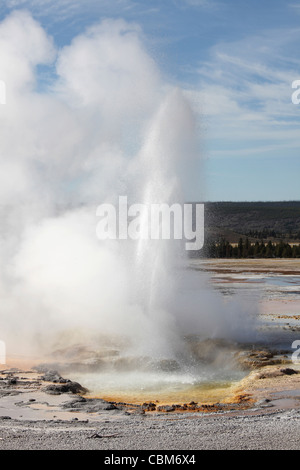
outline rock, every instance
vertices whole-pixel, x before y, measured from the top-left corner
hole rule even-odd
[[[76,408],[81,407],[88,401],[85,397],[79,396],[80,397],[76,397],[74,400],[70,401],[67,402],[62,405],[63,408]]]
[[[46,392],[46,393],[55,394],[71,393],[75,394],[86,393],[88,392],[88,390],[80,385],[79,383],[70,381],[69,382],[62,384],[52,384],[47,386],[42,390]]]
[[[143,403],[141,407],[144,411],[155,411],[156,409],[156,405],[152,402],[148,402],[150,403]]]
[[[290,368],[282,368],[284,369],[280,369],[280,373],[281,372],[286,375],[289,375],[298,374],[298,371],[295,370]]]
[[[117,410],[118,408],[115,404],[111,403],[107,403],[109,404],[102,409],[107,410]]]
[[[105,410],[107,411],[112,410],[118,410],[119,408],[113,403],[108,402],[102,399],[86,399],[83,397],[79,397],[69,402],[67,402],[61,405],[62,408],[74,411],[81,411],[89,413],[93,412],[97,412]]]
[[[40,380],[56,383],[67,383],[71,380],[62,378],[60,374],[55,370],[49,370],[45,372],[43,376],[40,377]]]
[[[16,377],[12,377],[8,379],[7,384],[10,385],[16,385],[18,380],[17,379]]]
[[[70,379],[66,379],[62,377],[60,377],[58,381],[58,383],[63,384],[71,382]]]
[[[175,407],[173,404],[172,406],[166,405],[160,405],[162,406],[158,406],[157,411],[170,412],[171,412],[175,411]]]
[[[258,373],[257,376],[258,379],[262,379],[273,378],[279,377],[285,375],[289,375],[298,374],[299,372],[293,369],[289,368],[282,368],[278,369],[278,368],[274,370],[262,370],[262,372]]]
[[[270,404],[270,399],[269,399],[265,398],[267,399],[262,399],[257,402],[256,401],[256,405],[263,408],[271,407],[275,406],[271,403]]]
[[[264,349],[259,349],[255,350],[251,349],[246,351],[241,351],[235,354],[235,357],[241,367],[246,370],[252,369],[258,369],[262,367],[282,364],[287,364],[287,359],[283,357],[278,357],[278,353],[276,351]]]

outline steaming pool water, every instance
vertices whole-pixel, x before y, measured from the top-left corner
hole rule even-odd
[[[98,375],[92,374],[75,374],[73,378],[93,392],[91,392],[87,396],[99,397],[109,401],[123,402],[137,404],[141,404],[145,402],[157,402],[161,404],[169,404],[173,403],[180,404],[187,403],[192,401],[203,404],[220,402],[229,396],[233,385],[246,374],[239,373],[223,374],[216,374],[216,378],[203,375],[196,377],[181,373],[171,374],[144,373],[140,372],[118,373],[106,373]],[[222,375],[224,375],[224,379],[222,382]]]
[[[198,359],[174,369],[174,364],[166,362],[162,371],[160,363],[145,363],[145,371],[141,361],[138,368],[129,369],[126,359],[123,364],[105,371],[71,373],[71,378],[77,381],[90,390],[90,396],[96,396],[112,401],[131,403],[155,402],[164,403],[186,403],[192,401],[205,404],[223,402],[233,397],[235,386],[250,372],[240,368],[234,359],[238,351],[242,350],[244,345],[233,342],[223,342],[217,339],[204,340],[196,338]],[[242,298],[247,302],[255,296],[259,301],[259,317],[258,332],[256,340],[259,345],[264,344],[270,347],[290,349],[294,333],[288,328],[283,328],[285,324],[292,325],[294,316],[300,313],[300,304],[297,291],[291,294],[290,286],[297,286],[299,278],[300,264],[297,260],[284,263],[273,260],[264,262],[251,260],[247,262],[217,260],[208,262],[199,261],[191,263],[192,269],[209,271],[211,286],[222,293],[225,303],[229,296],[239,295],[239,302]],[[256,347],[254,338],[252,347]]]
[[[89,390],[88,396],[101,398],[112,401],[140,404],[146,402],[173,403],[182,404],[192,401],[204,403],[215,403],[226,399],[232,392],[232,387],[245,376],[245,371],[233,365],[234,349],[231,344],[222,344],[221,348],[216,340],[199,342],[200,347],[198,351],[199,363],[195,358],[187,363],[179,364],[172,360],[153,361],[148,358],[120,358],[116,361],[108,359],[106,367],[101,366],[103,370],[88,371],[88,366],[85,371],[68,373],[68,376],[82,385]]]

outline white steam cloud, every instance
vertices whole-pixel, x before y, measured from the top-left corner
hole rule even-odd
[[[167,202],[181,196],[181,181],[188,182],[197,160],[191,137],[195,120],[181,92],[173,92],[164,100],[170,87],[162,79],[155,63],[146,50],[139,27],[121,20],[106,20],[77,37],[67,46],[57,50],[52,40],[27,11],[17,11],[9,15],[0,25],[0,79],[6,82],[7,105],[0,105],[0,324],[1,339],[6,341],[9,354],[47,345],[46,338],[57,331],[72,329],[100,331],[105,334],[128,334],[146,353],[169,355],[181,333],[195,332],[219,335],[228,335],[246,327],[243,310],[228,308],[219,313],[225,306],[211,294],[191,291],[194,280],[188,275],[183,279],[172,276],[174,252],[162,256],[157,263],[147,251],[140,265],[133,247],[115,243],[103,246],[97,239],[95,211],[98,203],[115,202],[118,195],[126,194],[145,198],[159,195]],[[51,88],[43,92],[39,87],[40,66],[48,66],[54,70]],[[158,281],[155,286],[155,300],[144,290],[147,285],[153,288],[156,274]],[[187,291],[178,299],[178,281]],[[159,166],[157,154],[164,165]]]

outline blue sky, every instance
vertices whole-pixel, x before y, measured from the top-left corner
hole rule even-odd
[[[204,162],[206,200],[299,200],[300,154],[300,105],[294,105],[291,100],[292,82],[300,78],[300,2],[295,0],[211,0],[84,0],[2,0],[0,10],[1,19],[14,9],[28,9],[53,38],[57,47],[62,47],[70,43],[75,36],[84,32],[87,27],[106,18],[120,18],[137,24],[141,27],[144,43],[168,83],[181,87],[187,93],[199,117],[199,140]],[[40,87],[44,86],[51,77],[51,68],[40,67]],[[195,185],[192,193],[195,200],[200,192]]]

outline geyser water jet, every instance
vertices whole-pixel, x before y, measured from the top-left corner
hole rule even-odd
[[[184,157],[186,165],[191,157],[188,153],[183,154],[183,143],[193,136],[194,119],[191,110],[182,94],[177,89],[165,99],[153,120],[137,161],[138,171],[138,185],[135,197],[148,207],[154,204],[164,203],[170,205],[177,203],[183,204],[183,188],[181,182],[180,173],[183,169],[182,157]],[[150,328],[154,330],[143,345],[148,349],[150,344],[152,353],[159,357],[174,357],[174,353],[180,346],[180,338],[175,319],[168,307],[170,299],[176,291],[175,285],[179,264],[184,256],[182,240],[167,240],[163,242],[159,240],[146,239],[142,237],[136,244],[134,255],[134,277],[135,281],[133,287],[136,297],[141,309],[141,314],[146,316],[152,324]],[[148,227],[147,212],[141,222],[141,232],[144,224]]]

